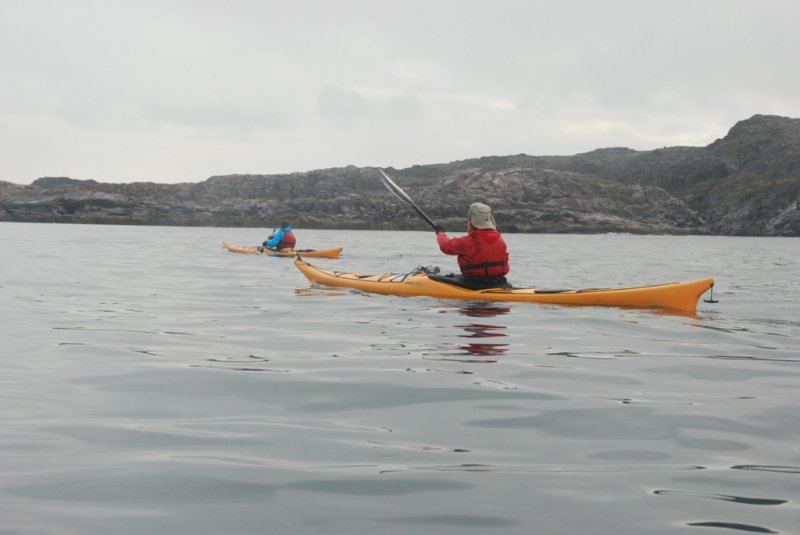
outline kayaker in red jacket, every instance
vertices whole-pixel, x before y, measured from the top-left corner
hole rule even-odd
[[[509,271],[509,257],[506,244],[501,235],[496,229],[496,223],[490,207],[485,204],[476,202],[471,204],[468,211],[467,226],[468,235],[455,238],[449,238],[442,227],[437,225],[435,229],[438,244],[442,252],[449,255],[457,255],[457,260],[463,277],[470,279],[482,278],[505,282],[505,276]]]

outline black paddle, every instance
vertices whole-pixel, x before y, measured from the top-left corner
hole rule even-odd
[[[382,176],[381,180],[388,190],[398,198],[402,202],[407,205],[412,207],[419,215],[423,217],[428,224],[435,230],[438,228],[438,225],[427,216],[406,193],[396,184],[386,174],[382,169],[378,169]]]

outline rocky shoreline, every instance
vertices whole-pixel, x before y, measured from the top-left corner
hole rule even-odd
[[[587,233],[621,232],[643,234],[708,234],[762,236],[800,236],[800,119],[757,115],[734,126],[726,136],[705,147],[674,147],[642,152],[622,148],[602,149],[573,156],[498,156],[387,171],[434,220],[455,231],[463,228],[466,208],[471,202],[482,201],[493,206],[499,227],[506,232]],[[384,189],[376,169],[349,167],[280,175],[233,175],[212,177],[200,183],[165,184],[147,183],[114,184],[58,177],[40,178],[28,187],[0,181],[0,221],[109,224],[250,227],[273,228],[279,220],[288,219],[296,228],[366,229],[400,230],[424,228],[425,223]]]

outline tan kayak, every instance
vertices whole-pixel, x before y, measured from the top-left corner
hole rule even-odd
[[[337,259],[341,256],[342,247],[322,250],[302,249],[291,249],[277,250],[265,247],[255,246],[241,246],[232,244],[223,240],[223,247],[232,252],[243,254],[263,254],[271,256],[291,257],[295,257],[299,254],[303,256],[321,258]]]
[[[456,284],[460,278],[439,275],[417,270],[407,273],[388,273],[377,275],[364,275],[326,270],[312,265],[297,257],[295,264],[312,283],[328,286],[353,288],[366,292],[403,296],[427,296],[436,298],[489,301],[526,302],[566,305],[583,305],[658,308],[676,310],[693,313],[701,296],[714,286],[714,278],[638,287],[567,290],[544,290],[532,288],[499,288],[471,289]]]

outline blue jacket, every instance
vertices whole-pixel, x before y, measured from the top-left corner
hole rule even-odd
[[[267,240],[263,245],[270,248],[274,249],[280,244],[284,237],[284,232],[292,232],[291,226],[287,226],[277,230],[273,237]]]

